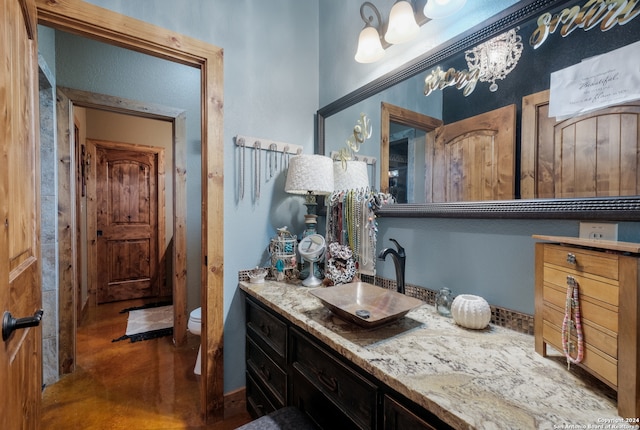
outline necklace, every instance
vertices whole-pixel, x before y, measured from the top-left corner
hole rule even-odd
[[[258,140],[254,145],[254,156],[255,168],[254,183],[255,201],[258,201],[260,197],[261,165],[261,158],[260,156],[261,144]]]
[[[563,352],[567,360],[567,367],[570,368],[570,363],[581,363],[584,353],[584,340],[581,322],[581,315],[580,313],[578,285],[575,279],[571,276],[567,276],[567,292],[565,308],[565,313],[562,326],[562,340]],[[573,343],[570,339],[571,332],[574,327],[577,335],[578,349],[577,355],[574,359],[571,355],[573,347]]]
[[[241,144],[241,154],[240,177],[240,191],[239,200],[243,200],[244,196],[245,180],[245,160],[246,144],[243,137]]]

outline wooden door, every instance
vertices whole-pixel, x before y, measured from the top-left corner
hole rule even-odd
[[[515,192],[515,122],[516,108],[514,104],[502,108],[453,123],[444,125],[427,134],[426,164],[427,168],[426,202],[453,202],[513,199]]]
[[[141,151],[116,149],[98,146],[96,150],[97,159],[96,174],[98,281],[97,303],[157,296],[159,291],[157,278],[158,260],[158,219],[157,154]]]
[[[636,102],[610,107],[561,121],[548,117],[549,90],[523,97],[521,198],[563,198],[632,196],[640,194],[640,103]]]
[[[37,69],[36,18],[35,3],[31,0],[3,0],[0,15],[0,48],[2,71],[0,75],[0,133],[2,137],[0,143],[0,274],[0,311],[10,313],[15,319],[32,316],[41,309],[41,279],[39,233],[40,216],[39,177],[40,173],[38,136],[37,131]],[[42,372],[42,335],[40,327],[29,327],[14,331],[3,342],[0,351],[0,383],[3,392],[0,402],[0,429],[35,429],[39,427]]]

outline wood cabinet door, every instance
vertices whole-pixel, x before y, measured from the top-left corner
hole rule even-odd
[[[157,272],[158,262],[158,223],[157,159],[154,153],[109,148],[97,146],[96,198],[97,204],[98,303],[158,296]]]
[[[36,26],[36,15],[35,4],[32,0],[3,0],[0,13],[0,51],[2,70],[0,77],[0,189],[0,308],[3,313],[10,312],[13,318],[32,317],[41,307],[41,270],[39,234],[40,218],[40,201],[39,190],[40,176],[38,130],[38,98]],[[0,385],[3,393],[0,402],[0,429],[39,429],[42,374],[42,335],[40,327],[29,327],[14,331],[3,340],[0,350]]]
[[[549,90],[523,97],[521,193],[522,198],[567,198],[629,196],[640,194],[640,177],[637,172],[640,161],[640,101],[603,109],[587,114],[561,121],[549,117]]]
[[[516,105],[510,105],[502,108],[453,123],[444,125],[427,134],[426,167],[426,202],[453,202],[514,199],[515,189],[515,127]]]

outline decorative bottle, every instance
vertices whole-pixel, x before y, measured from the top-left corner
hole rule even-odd
[[[437,312],[441,315],[447,317],[451,317],[451,306],[453,298],[451,290],[445,287],[440,289],[436,295],[435,304]]]

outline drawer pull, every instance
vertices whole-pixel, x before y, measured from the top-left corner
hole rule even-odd
[[[576,264],[576,258],[575,254],[571,253],[567,253],[566,263],[574,265]]]
[[[270,336],[270,328],[269,326],[264,324],[265,323],[261,323],[260,326],[260,330],[266,337]]]
[[[337,392],[338,390],[338,383],[336,378],[334,377],[330,377],[325,375],[323,371],[318,371],[316,375],[317,375],[318,380],[328,389],[333,392]]]
[[[261,364],[260,367],[260,371],[264,376],[266,379],[267,380],[271,380],[271,374],[268,368],[263,364]]]

